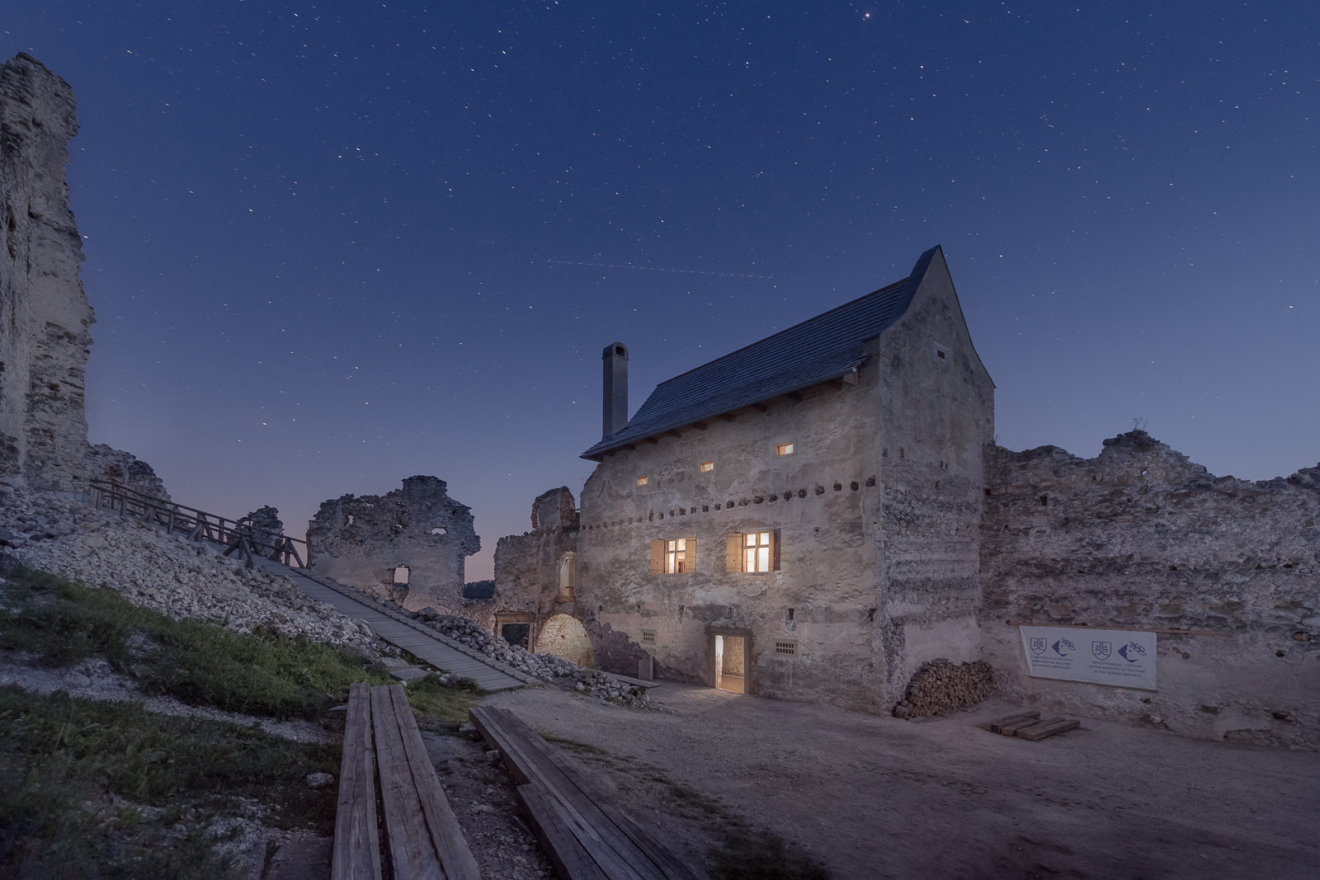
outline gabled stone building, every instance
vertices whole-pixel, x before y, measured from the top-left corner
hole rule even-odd
[[[993,437],[993,384],[973,347],[942,252],[937,246],[920,257],[909,277],[659,385],[631,419],[626,420],[626,348],[617,343],[604,351],[605,391],[604,437],[582,456],[600,463],[583,488],[576,558],[575,615],[587,623],[602,666],[628,672],[649,653],[667,674],[734,690],[880,710],[897,700],[915,668],[939,656],[962,661],[980,656],[976,617],[984,447]]]
[[[1186,736],[1320,749],[1320,466],[1266,482],[1217,477],[1139,430],[1108,439],[1097,459],[1080,459],[1052,446],[1014,453],[993,443],[993,385],[973,346],[940,248],[922,254],[909,277],[660,384],[629,420],[626,348],[618,342],[604,350],[604,437],[583,455],[599,463],[582,490],[574,530],[534,530],[496,553],[496,589],[502,603],[519,601],[534,630],[554,618],[579,622],[602,669],[635,676],[641,670],[728,690],[885,712],[896,708],[915,672],[935,659],[989,663],[998,692],[1019,705],[1171,729]],[[1026,628],[1061,627],[1082,650],[1108,644],[1100,631],[1142,633],[1155,639],[1158,679],[1151,688],[1033,675],[1025,654]],[[572,590],[556,588],[556,564],[572,555]]]

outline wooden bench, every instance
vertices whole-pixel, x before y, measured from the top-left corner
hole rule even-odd
[[[342,761],[332,863],[332,880],[379,880],[382,876],[376,794],[378,777],[390,863],[395,880],[418,878],[447,878],[451,880],[479,880],[480,871],[441,788],[401,685],[372,686],[357,682],[350,687]]]
[[[571,759],[549,744],[507,709],[479,707],[470,710],[471,720],[490,746],[500,752],[506,767],[519,784],[518,793],[536,833],[553,864],[565,880],[696,880],[703,875],[672,851],[609,800],[598,788],[589,782]]]

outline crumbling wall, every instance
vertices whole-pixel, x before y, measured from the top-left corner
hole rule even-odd
[[[405,479],[401,488],[380,496],[345,496],[323,502],[308,527],[309,565],[313,572],[385,598],[394,598],[410,611],[430,607],[447,614],[462,615],[465,558],[481,549],[469,508],[448,496],[446,482],[433,476],[415,476]],[[395,586],[393,574],[397,566],[408,566],[408,583]]]
[[[1148,724],[1203,738],[1320,747],[1320,484],[1320,466],[1262,483],[1218,477],[1140,430],[1109,439],[1096,459],[1081,459],[1052,446],[1017,453],[991,446],[986,455],[987,484],[982,534],[984,658],[993,665],[1000,690],[1028,704]],[[1158,692],[1027,677],[1017,625],[1083,626],[1157,632]]]
[[[130,454],[104,445],[88,447],[84,379],[91,341],[89,327],[95,320],[80,280],[79,269],[84,257],[74,215],[70,207],[65,171],[69,158],[67,144],[77,132],[76,105],[71,86],[32,57],[21,53],[0,68],[0,478],[39,489],[86,491],[88,478],[106,478],[151,495],[169,499],[162,482],[149,465]]]
[[[69,202],[65,171],[68,160],[67,144],[77,131],[76,104],[71,86],[30,56],[21,53],[0,68],[0,475],[19,479],[36,488],[85,489],[86,424],[84,410],[84,375],[91,339],[87,328],[95,320],[78,276],[84,253]]]
[[[132,454],[103,444],[88,447],[85,460],[88,474],[91,478],[105,479],[134,491],[166,500],[172,500],[163,482],[147,462],[142,461]]]
[[[531,638],[536,639],[541,624],[555,614],[574,615],[575,609],[572,575],[561,589],[565,565],[574,571],[579,529],[574,496],[566,486],[541,493],[533,502],[531,516],[532,532],[501,538],[497,544],[494,563],[495,609],[497,613],[526,612],[535,615]]]

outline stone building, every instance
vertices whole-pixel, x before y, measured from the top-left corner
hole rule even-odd
[[[402,487],[381,496],[345,496],[323,502],[307,528],[309,566],[313,572],[386,598],[394,598],[410,611],[431,607],[448,614],[462,614],[466,557],[480,550],[480,538],[475,534],[470,508],[449,497],[446,482],[431,475],[405,478]]]
[[[993,444],[993,385],[975,353],[939,247],[921,256],[910,277],[661,384],[629,420],[626,348],[617,342],[603,351],[603,438],[583,455],[599,464],[582,489],[580,517],[544,526],[535,512],[532,532],[502,540],[495,560],[498,602],[536,635],[571,618],[601,668],[628,675],[642,670],[727,690],[830,703],[880,713],[895,708],[916,671],[936,658],[990,663],[1000,693],[1022,705],[1159,727],[1202,738],[1317,748],[1320,740],[1320,466],[1267,482],[1219,478],[1139,430],[1107,440],[1097,459],[1080,459],[1052,446],[1016,454]],[[1157,639],[1158,684],[1154,690],[1030,676],[1022,626],[1142,632]],[[540,506],[572,495],[562,488],[536,499]],[[569,557],[574,567],[566,591],[558,565]]]
[[[617,343],[604,350],[604,437],[583,455],[599,464],[583,488],[576,549],[573,614],[587,630],[602,668],[634,674],[650,657],[664,675],[770,696],[819,700],[878,712],[894,703],[917,667],[940,656],[960,661],[978,657],[979,532],[983,479],[983,448],[993,437],[993,386],[972,345],[942,253],[938,247],[922,255],[909,277],[659,385],[632,418],[626,419],[627,350]],[[497,591],[507,597],[501,576],[510,573],[497,564]]]

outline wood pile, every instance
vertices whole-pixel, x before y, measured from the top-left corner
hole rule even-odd
[[[901,718],[915,718],[937,715],[972,706],[986,699],[994,690],[993,671],[989,664],[979,661],[957,665],[941,657],[924,666],[912,676],[905,698],[894,708],[894,716]]]

